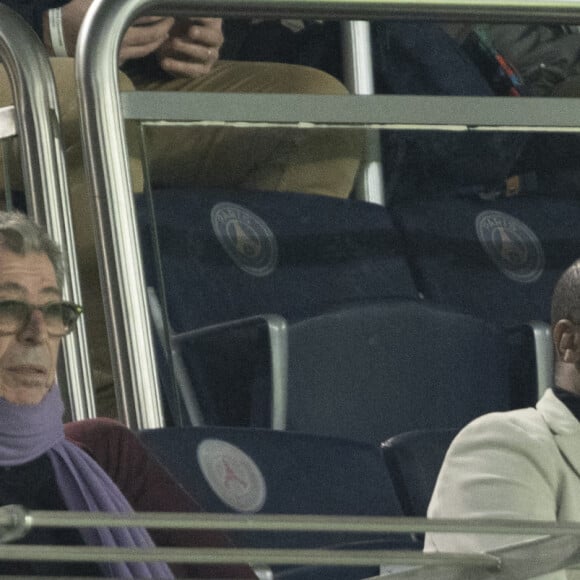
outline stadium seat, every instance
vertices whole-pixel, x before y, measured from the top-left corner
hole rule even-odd
[[[418,430],[402,433],[389,438],[381,445],[386,462],[405,515],[413,517],[426,517],[428,505],[442,464],[449,445],[457,433],[457,429],[441,429],[437,430]]]
[[[561,273],[580,255],[580,200],[551,198],[547,191],[545,196],[524,196],[486,201],[475,198],[445,198],[424,200],[392,207],[393,215],[405,240],[409,258],[419,290],[430,301],[455,308],[470,314],[509,325],[534,320],[549,322],[552,290]]]
[[[499,325],[420,301],[391,300],[330,312],[300,322],[292,326],[289,333],[289,366],[286,428],[297,431],[347,437],[368,442],[377,442],[401,432],[417,429],[459,428],[483,413],[534,404],[537,398],[536,362],[534,344],[526,324],[509,330]]]
[[[173,359],[181,367],[176,382],[182,387],[178,396],[166,389],[174,415],[177,402],[185,396],[188,423],[245,425],[253,413],[264,414],[264,404],[269,409],[270,389],[260,394],[247,392],[245,385],[261,383],[255,378],[265,376],[275,381],[285,374],[286,359],[275,356],[285,348],[273,349],[272,340],[285,343],[287,327],[327,310],[383,298],[416,298],[418,294],[388,210],[375,204],[310,195],[270,192],[158,191],[153,194],[153,212],[149,210],[144,196],[137,196],[137,206],[148,285],[152,304],[159,304],[154,313],[161,338],[171,335]],[[170,328],[163,327],[162,318],[165,308]],[[158,256],[161,262],[159,272],[153,266]],[[249,409],[250,400],[264,402]]]
[[[345,439],[269,430],[220,427],[178,427],[140,431],[141,438],[182,485],[210,512],[323,515],[402,516],[402,511],[379,446],[350,441]],[[418,549],[418,544],[407,534],[381,535],[368,533],[306,532],[271,532],[243,531],[231,533],[234,540],[239,546],[268,548],[345,547],[352,549]],[[361,578],[378,574],[378,568],[336,568],[304,566],[275,568],[275,577],[305,580],[312,577]]]

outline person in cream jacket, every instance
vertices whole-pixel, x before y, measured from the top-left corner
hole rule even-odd
[[[500,413],[492,413],[476,419],[461,431],[450,446],[438,478],[428,511],[428,518],[506,519],[535,520],[550,522],[580,522],[580,259],[565,271],[556,285],[552,301],[552,330],[555,353],[554,387],[545,392],[535,407]],[[484,534],[431,533],[426,535],[425,552],[486,552],[530,539],[523,536]],[[580,570],[550,574],[549,578],[580,578]]]

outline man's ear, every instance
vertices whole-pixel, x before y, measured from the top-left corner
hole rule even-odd
[[[578,332],[580,327],[571,321],[566,319],[562,319],[555,324],[552,331],[553,335],[553,340],[559,361],[566,363],[576,364],[580,362],[580,336]]]

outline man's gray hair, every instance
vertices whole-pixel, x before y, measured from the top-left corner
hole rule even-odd
[[[59,289],[63,288],[65,272],[65,265],[62,250],[56,242],[52,240],[44,229],[23,213],[17,212],[0,211],[0,245],[17,254],[24,255],[31,252],[44,253],[50,260],[54,268]]]

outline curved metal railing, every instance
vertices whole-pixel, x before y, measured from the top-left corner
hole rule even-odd
[[[23,177],[28,213],[39,223],[45,225],[51,237],[61,245],[70,264],[70,276],[65,282],[64,293],[65,299],[78,300],[81,295],[64,160],[60,136],[59,115],[53,75],[46,52],[37,35],[22,18],[0,3],[0,57],[11,81],[16,119],[16,132],[19,136]],[[95,408],[84,321],[81,320],[77,331],[64,341],[64,358],[65,375],[73,419],[80,419],[94,416]]]

